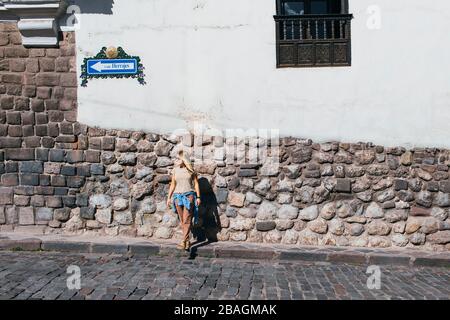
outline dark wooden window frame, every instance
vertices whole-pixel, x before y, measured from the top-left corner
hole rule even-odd
[[[305,14],[311,14],[311,2],[315,0],[297,0],[299,1],[293,0],[277,0],[277,15],[282,15],[283,13],[283,8],[282,4],[285,2],[305,2]],[[348,13],[348,1],[346,0],[339,0],[340,4],[340,7],[341,11],[339,12],[329,12],[326,14],[343,14]],[[322,1],[327,1],[327,6],[329,10],[333,7],[332,4],[335,0],[324,0]]]
[[[276,38],[277,68],[296,67],[328,67],[351,66],[351,22],[353,15],[348,13],[348,1],[342,0],[340,13],[334,13],[318,15],[316,14],[308,14],[310,0],[306,1],[307,5],[305,9],[306,14],[300,15],[282,15],[282,3],[291,1],[295,2],[295,0],[277,0],[277,15],[274,16],[276,27]],[[328,0],[329,4],[332,0]]]

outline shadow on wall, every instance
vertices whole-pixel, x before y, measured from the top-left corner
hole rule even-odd
[[[110,15],[113,13],[112,10],[114,4],[114,0],[94,0],[96,1],[90,0],[68,0],[67,2],[69,6],[74,5],[78,6],[80,9],[80,13],[85,14],[106,14]]]
[[[73,31],[73,27],[76,26],[75,30],[79,27],[81,27],[81,22],[79,16],[81,14],[97,14],[112,15],[113,13],[114,0],[67,0],[67,7],[65,13],[61,15],[59,19],[59,23],[61,30],[66,31]]]
[[[199,178],[199,183],[201,198],[202,203],[199,209],[199,217],[203,222],[201,226],[197,228],[193,228],[192,232],[198,243],[205,242],[209,243],[218,241],[217,235],[221,230],[218,209],[218,205],[217,201],[216,196],[209,181],[205,178]]]

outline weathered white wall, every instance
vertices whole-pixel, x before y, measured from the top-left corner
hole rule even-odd
[[[78,69],[84,57],[95,55],[102,46],[122,46],[129,54],[141,56],[146,69],[148,85],[140,86],[136,80],[91,80],[87,88],[79,88],[79,120],[84,123],[110,128],[139,129],[162,132],[191,126],[197,120],[217,128],[280,128],[281,134],[311,138],[317,141],[337,140],[350,142],[367,141],[387,145],[450,147],[450,43],[447,38],[450,22],[450,1],[446,0],[350,0],[350,12],[354,14],[352,25],[352,66],[343,68],[277,69],[275,51],[275,0],[97,0],[106,8],[96,8],[93,12],[105,10],[106,14],[88,12],[81,15],[81,28],[77,31]],[[367,7],[378,4],[382,11],[382,25],[380,30],[369,30],[366,25],[368,18]]]

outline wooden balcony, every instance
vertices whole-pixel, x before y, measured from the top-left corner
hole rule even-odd
[[[276,23],[277,49],[277,67],[294,67],[351,66],[351,26],[352,14],[331,14],[329,15],[318,15],[284,16],[278,15],[274,17]]]

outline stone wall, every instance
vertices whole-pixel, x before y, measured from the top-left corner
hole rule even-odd
[[[2,231],[31,227],[47,232],[83,233],[148,237],[168,239],[180,237],[177,217],[165,204],[173,159],[179,149],[190,149],[197,144],[191,133],[180,136],[93,128],[76,122],[76,80],[74,34],[65,33],[58,49],[25,49],[20,44],[20,38],[14,25],[0,23],[0,174],[0,223]],[[306,139],[282,138],[280,142],[280,166],[267,163],[262,165],[240,164],[233,159],[223,157],[194,165],[200,174],[203,203],[200,212],[200,224],[195,230],[196,236],[221,240],[312,245],[390,247],[412,247],[436,250],[450,250],[450,223],[448,211],[450,206],[450,150],[385,148],[367,143],[350,144],[335,142],[318,144]],[[198,146],[210,153],[224,147],[221,137],[203,137]]]
[[[0,224],[25,226],[30,225],[45,225],[58,226],[53,219],[66,213],[63,208],[75,206],[76,195],[86,179],[79,168],[79,175],[69,175],[67,171],[58,170],[62,162],[69,164],[77,162],[79,156],[83,156],[81,132],[82,128],[76,121],[77,80],[74,37],[72,33],[63,34],[58,49],[26,49],[21,44],[22,39],[15,23],[0,23],[0,172],[1,176],[0,195]]]

